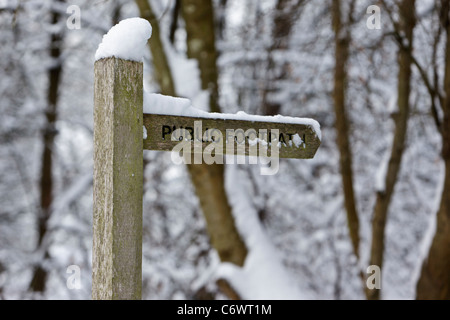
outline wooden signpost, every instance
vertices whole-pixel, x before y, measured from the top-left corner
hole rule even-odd
[[[142,277],[142,222],[143,188],[143,150],[171,151],[183,138],[174,142],[173,135],[179,128],[191,133],[192,142],[201,142],[203,148],[212,143],[223,143],[223,155],[232,150],[238,152],[239,148],[227,148],[227,141],[230,136],[228,130],[232,130],[235,135],[232,139],[238,142],[260,141],[271,141],[279,146],[279,158],[312,159],[321,143],[312,126],[300,124],[208,118],[143,114],[143,63],[112,58],[99,59],[95,64],[94,111],[94,195],[93,230],[93,265],[92,298],[96,300],[118,300],[141,299]],[[211,133],[215,130],[224,139],[204,139],[204,134],[209,129]],[[203,126],[197,140],[196,123],[201,122]],[[249,143],[245,143],[245,155],[249,155]],[[273,129],[277,130],[277,136],[270,134]],[[147,137],[143,139],[143,126]]]
[[[172,135],[176,135],[176,130],[186,130],[191,138],[192,142],[201,141],[203,150],[214,142],[222,145],[223,154],[235,155],[239,152],[238,145],[244,145],[244,156],[250,156],[251,140],[255,141],[276,142],[279,147],[279,158],[304,159],[312,159],[314,156],[320,144],[320,140],[313,128],[307,125],[287,123],[226,119],[179,116],[174,116],[150,114],[144,114],[144,122],[147,132],[147,137],[144,141],[144,150],[172,151],[180,141],[177,139],[173,139]],[[235,146],[229,147],[230,142],[235,142]],[[199,129],[195,124],[200,122],[201,125]],[[222,137],[217,140],[217,136]],[[226,151],[231,149],[231,153]],[[277,133],[273,133],[276,129]]]

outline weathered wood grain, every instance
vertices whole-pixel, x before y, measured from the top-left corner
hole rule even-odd
[[[279,153],[279,158],[308,159],[313,159],[321,142],[313,128],[307,125],[269,122],[257,122],[241,120],[232,120],[201,118],[147,114],[144,114],[144,125],[147,131],[147,136],[144,142],[144,149],[149,150],[168,151],[172,151],[179,141],[172,141],[170,132],[174,132],[177,129],[184,128],[188,128],[191,133],[197,141],[203,139],[204,134],[207,129],[215,129],[220,131],[222,135],[223,153],[227,155],[227,130],[235,130],[239,142],[243,142],[243,133],[252,128],[257,134],[262,130],[267,130],[267,134],[276,128],[280,134],[278,138],[280,148]],[[202,125],[202,133],[198,135],[192,133],[195,127],[195,121],[201,121]],[[297,134],[305,142],[298,146],[295,145],[293,138]],[[213,142],[206,139],[202,144],[202,151]],[[249,156],[249,145],[248,138],[245,142],[245,155]],[[237,151],[237,144],[235,144],[234,155]],[[252,134],[250,139],[254,139],[256,135]]]
[[[143,121],[143,64],[114,58],[101,59],[95,63],[94,124],[94,201],[93,224],[93,270],[92,299],[116,300],[141,299],[142,275],[142,208],[143,186],[143,143],[142,139]]]

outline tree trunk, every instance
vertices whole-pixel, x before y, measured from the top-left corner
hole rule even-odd
[[[136,0],[136,3],[139,9],[141,17],[149,21],[152,26],[152,36],[149,41],[149,45],[153,60],[154,73],[156,80],[160,87],[161,93],[170,96],[176,96],[175,87],[171,70],[168,61],[164,52],[164,49],[160,34],[160,27],[153,10],[148,0]]]
[[[183,18],[185,22],[187,34],[187,53],[189,58],[197,60],[200,69],[202,89],[207,90],[210,94],[210,112],[221,112],[218,101],[219,96],[218,89],[218,74],[216,62],[217,60],[217,51],[215,45],[215,30],[213,5],[211,0],[181,0],[181,10]]]
[[[175,0],[175,2],[172,14],[172,19],[170,27],[170,31],[169,38],[171,43],[174,44],[175,42],[175,36],[177,29],[179,20],[180,10],[180,0]]]
[[[224,165],[209,165],[203,164],[201,165],[188,165],[188,169],[203,211],[207,223],[207,227],[211,240],[212,245],[218,252],[221,261],[233,263],[243,267],[247,253],[247,249],[236,227],[231,207],[229,203],[225,188],[224,173]],[[218,99],[218,85],[217,52],[215,46],[214,14],[212,1],[196,0],[181,0],[181,9],[186,26],[188,46],[188,57],[198,60],[201,76],[202,88],[210,91],[210,112],[221,112]]]
[[[53,175],[52,171],[53,165],[53,150],[55,137],[57,133],[56,129],[58,94],[62,69],[62,65],[60,60],[61,54],[62,33],[54,33],[51,35],[50,48],[50,56],[54,64],[48,71],[49,81],[47,96],[46,122],[42,139],[43,141],[43,149],[41,167],[40,190],[40,206],[38,214],[38,237],[37,248],[42,250],[43,240],[47,232],[47,225],[51,215],[51,208],[53,197]],[[35,292],[44,292],[47,276],[47,272],[40,264],[35,267],[33,277],[30,284],[30,289]],[[52,25],[59,24],[60,16],[58,12],[52,12]],[[44,252],[44,260],[49,257],[48,248],[43,248]]]
[[[395,120],[395,127],[393,144],[385,178],[384,190],[378,190],[373,216],[372,227],[372,243],[371,250],[370,265],[374,265],[382,269],[383,263],[384,248],[385,228],[390,204],[394,191],[401,165],[407,133],[407,127],[410,109],[410,94],[411,88],[410,84],[412,69],[412,61],[413,33],[416,22],[415,11],[415,0],[403,0],[399,5],[399,17],[400,19],[397,32],[399,35],[404,34],[404,38],[400,46],[398,56],[399,65],[398,84],[398,114]],[[380,290],[374,290],[366,289],[367,298],[371,300],[376,300],[380,299]],[[404,46],[404,40],[408,42]]]
[[[442,125],[442,131],[443,145],[442,154],[445,164],[445,178],[441,201],[439,209],[437,213],[437,229],[426,260],[424,261],[420,278],[417,285],[417,299],[424,300],[450,299],[450,23],[449,19],[450,11],[450,0],[442,0],[442,6],[441,10],[443,27],[447,34],[446,40],[445,69],[445,77],[444,81],[445,97],[443,107],[444,119]]]
[[[333,23],[335,34],[335,65],[334,88],[333,96],[336,120],[336,125],[337,143],[340,154],[340,166],[344,195],[344,199],[347,216],[347,220],[351,242],[355,256],[359,259],[359,222],[353,184],[352,155],[349,139],[349,122],[347,117],[346,102],[346,96],[347,74],[346,69],[349,56],[350,33],[349,28],[349,21],[345,22],[343,20],[342,5],[340,0],[333,0],[332,5]],[[349,12],[349,17],[352,13],[353,12]]]
[[[225,39],[226,21],[226,12],[228,1],[229,0],[219,0],[219,3],[217,7],[216,22],[217,27],[216,28],[217,39],[220,41]]]
[[[227,196],[224,181],[224,167],[220,165],[188,165],[188,169],[206,221],[212,247],[218,252],[221,261],[234,263],[239,266],[243,266],[247,253],[246,247],[237,230]],[[217,97],[218,93],[216,60],[217,56],[214,40],[214,30],[213,9],[210,1],[181,0],[181,9],[185,21],[188,34],[188,54],[190,58],[198,59],[201,75],[202,88],[209,88],[211,95],[210,106],[212,112],[220,112]],[[154,17],[150,4],[145,0],[136,0],[143,17]],[[151,42],[152,55],[167,60],[162,45],[153,46]],[[152,20],[153,33],[152,39],[160,38],[157,20]],[[172,74],[166,62],[154,68],[161,68],[161,74]],[[177,96],[169,87],[161,87],[163,94]],[[142,9],[148,10],[146,14]]]
[[[282,65],[278,65],[273,56],[275,51],[286,51],[289,47],[290,34],[293,27],[299,14],[301,5],[305,2],[302,0],[278,0],[275,9],[272,35],[273,41],[268,50],[268,64],[266,73],[265,86],[262,96],[262,112],[266,115],[276,115],[280,114],[281,108],[281,102],[273,100],[273,96],[277,94],[279,83],[289,78],[290,62],[283,62]]]

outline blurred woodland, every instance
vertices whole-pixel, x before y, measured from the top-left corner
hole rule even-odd
[[[316,299],[450,299],[450,0],[95,0],[0,0],[0,299],[91,299],[92,255],[93,89],[94,56],[103,35],[123,18],[142,17],[150,22],[154,30],[144,62],[145,90],[190,99],[195,107],[208,111],[313,118],[321,124],[323,142],[314,160],[281,160],[277,176],[261,176],[255,165],[173,165],[169,153],[144,152],[143,299],[270,299],[274,297]],[[80,266],[81,290],[67,288],[68,266]],[[367,285],[369,266],[381,268],[381,290],[370,290]],[[288,288],[276,284],[278,279],[288,279]],[[270,268],[275,262],[280,268]]]

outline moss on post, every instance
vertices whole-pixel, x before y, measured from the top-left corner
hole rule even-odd
[[[124,300],[141,299],[142,277],[142,214],[143,178],[143,63],[113,58],[101,59],[95,63],[94,116],[94,201],[93,224],[93,271],[92,298],[96,300]]]

